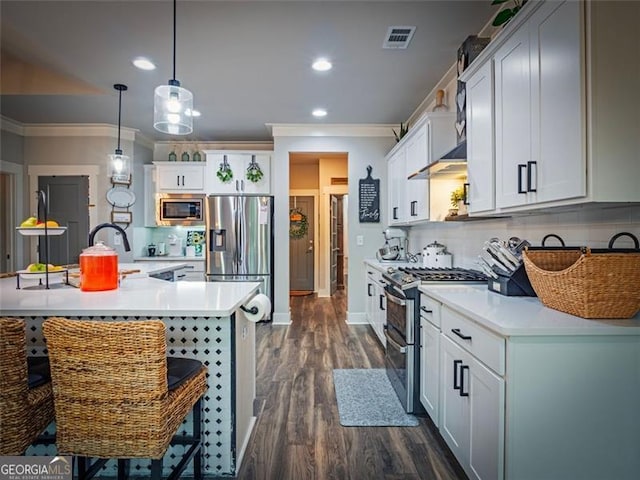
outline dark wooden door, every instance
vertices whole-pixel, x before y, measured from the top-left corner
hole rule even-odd
[[[297,291],[314,291],[314,197],[310,196],[299,196],[295,197],[290,197],[290,209],[297,208],[306,217],[308,228],[306,234],[301,238],[290,238],[290,290]]]
[[[89,180],[87,176],[39,176],[38,181],[38,188],[45,193],[47,208],[47,218],[57,221],[62,226],[66,226],[67,230],[63,235],[49,237],[49,263],[56,265],[74,264],[79,262],[79,255],[83,249],[87,247],[89,228]],[[44,244],[41,245],[40,261],[44,262]],[[38,211],[38,218],[42,218],[42,213]]]

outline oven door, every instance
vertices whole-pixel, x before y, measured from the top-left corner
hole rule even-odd
[[[385,363],[387,375],[404,409],[409,413],[413,413],[414,409],[414,381],[413,362],[414,346],[406,344],[400,334],[392,327],[386,325],[385,330],[386,344]]]
[[[386,321],[387,325],[392,326],[403,338],[403,342],[410,344],[414,344],[413,317],[414,301],[406,297],[388,284],[385,288],[386,304]]]

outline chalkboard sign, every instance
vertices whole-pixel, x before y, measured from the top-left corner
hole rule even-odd
[[[359,219],[360,223],[380,223],[380,180],[371,178],[372,166],[367,166],[367,177],[359,180]]]

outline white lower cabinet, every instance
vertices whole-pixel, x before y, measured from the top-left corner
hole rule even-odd
[[[420,323],[420,399],[423,406],[435,424],[439,427],[439,385],[440,375],[439,371],[440,359],[440,330],[424,318],[421,318]]]
[[[470,479],[494,480],[503,478],[504,426],[504,379],[498,376],[444,334],[441,334],[441,375],[442,385],[441,421],[440,432]]]
[[[578,319],[549,309],[535,309],[521,316],[521,307],[497,297],[488,299],[486,307],[496,318],[483,320],[482,314],[460,313],[478,310],[477,298],[451,303],[433,298],[428,291],[421,291],[421,400],[430,415],[431,396],[435,388],[439,388],[437,423],[440,433],[470,479],[499,480],[567,480],[637,479],[640,466],[637,441],[640,430],[638,403],[640,396],[640,335],[635,327],[630,333],[605,334],[598,330],[603,327],[586,320],[577,332]],[[432,373],[435,363],[429,350],[438,343],[431,338],[440,326],[438,387],[434,387]],[[491,326],[499,327],[506,324],[517,324],[519,331],[499,335]],[[547,330],[539,326],[547,314],[555,317],[553,325],[547,321]],[[500,320],[517,315],[517,322]],[[578,333],[566,332],[567,326]]]
[[[384,280],[382,280],[381,273],[372,267],[367,267],[366,286],[366,314],[368,322],[376,334],[383,347],[386,347],[386,339],[384,329],[386,322],[386,299],[384,293]]]
[[[440,428],[440,331],[441,319],[440,321],[441,304],[424,294],[421,294],[420,309],[420,399],[424,408],[436,426]]]

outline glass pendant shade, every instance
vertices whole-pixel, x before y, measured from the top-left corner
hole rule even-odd
[[[113,183],[129,183],[131,174],[130,159],[128,156],[122,154],[122,150],[116,150],[115,154],[109,155],[110,176]]]
[[[172,82],[179,83],[171,80],[169,85],[163,85],[159,86],[155,89],[154,102],[154,128],[159,131],[167,134],[176,135],[186,135],[192,133],[193,129],[193,118],[190,114],[193,108],[193,96],[190,91],[177,85],[171,84]]]

